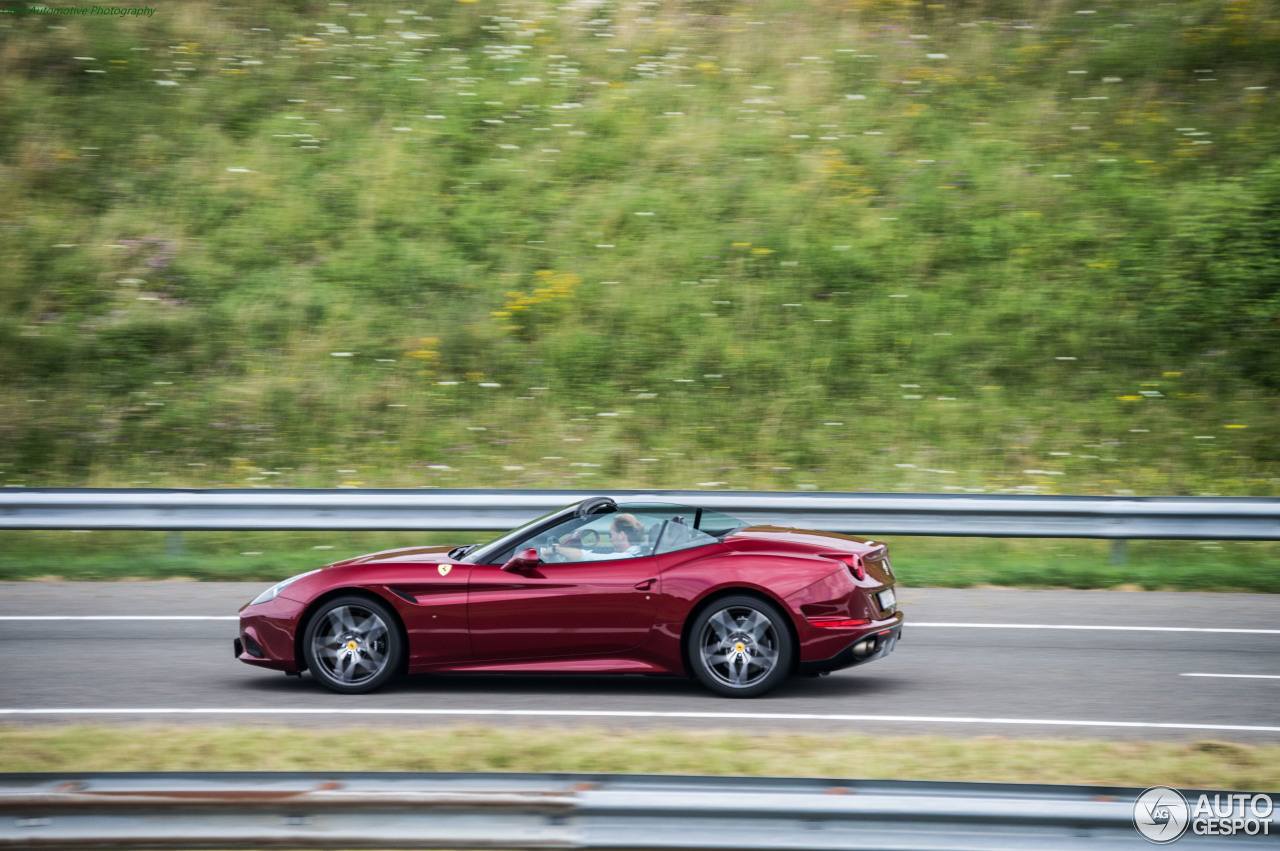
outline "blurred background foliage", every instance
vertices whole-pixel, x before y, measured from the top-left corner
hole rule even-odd
[[[713,0],[289,3],[190,0],[139,19],[31,13],[31,4],[0,2],[0,483],[25,486],[626,487],[1277,495],[1280,475],[1280,3],[1251,0],[1166,2]]]

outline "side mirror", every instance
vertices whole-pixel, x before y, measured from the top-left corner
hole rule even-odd
[[[528,548],[517,553],[505,564],[501,568],[503,571],[514,572],[536,569],[540,562],[537,549],[533,548]]]

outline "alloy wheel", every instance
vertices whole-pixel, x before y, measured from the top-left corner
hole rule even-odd
[[[360,692],[372,690],[394,675],[399,659],[399,637],[392,623],[392,617],[382,606],[352,597],[335,601],[317,613],[309,628],[306,647],[309,667],[322,683],[333,690],[345,692]]]
[[[751,689],[763,683],[778,666],[781,656],[780,628],[766,612],[749,605],[734,605],[720,609],[708,618],[698,638],[698,649],[703,667],[711,679],[727,689],[738,690]]]

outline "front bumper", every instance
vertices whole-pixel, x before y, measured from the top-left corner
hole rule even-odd
[[[812,661],[801,661],[797,667],[797,674],[812,676],[863,664],[887,657],[894,649],[900,640],[903,627],[903,621],[900,613],[892,624],[887,626],[883,623],[861,634],[838,653],[827,659]]]
[[[282,597],[265,603],[247,606],[241,610],[239,635],[233,641],[233,650],[237,659],[248,664],[293,673],[303,670],[303,662],[297,655],[295,636],[301,617],[305,610],[305,604]]]

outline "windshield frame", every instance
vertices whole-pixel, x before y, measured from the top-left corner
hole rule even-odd
[[[499,553],[516,540],[532,535],[542,528],[554,525],[573,514],[581,503],[580,501],[536,518],[511,530],[484,544],[475,547],[458,560],[463,563],[476,564],[488,563],[485,558],[496,553]]]

